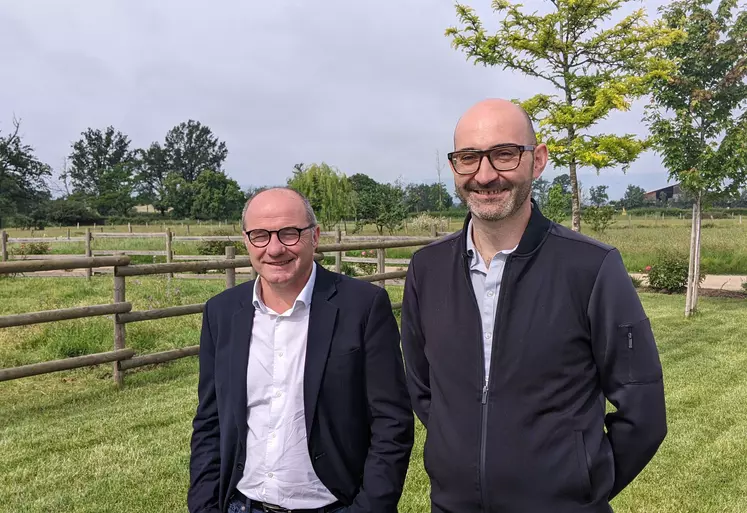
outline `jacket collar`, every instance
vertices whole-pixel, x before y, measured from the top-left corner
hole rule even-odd
[[[551,227],[552,223],[541,212],[534,199],[530,198],[532,205],[532,209],[530,219],[517,247],[513,254],[517,256],[529,255],[539,247],[547,235]],[[464,222],[461,234],[461,247],[462,253],[465,258],[469,258],[467,243],[469,235],[469,227],[472,216],[469,211]]]

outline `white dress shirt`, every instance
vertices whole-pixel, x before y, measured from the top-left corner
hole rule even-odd
[[[498,252],[487,265],[474,245],[472,220],[470,219],[467,230],[466,248],[470,258],[470,276],[477,302],[480,312],[483,336],[485,381],[488,382],[491,357],[497,305],[505,266],[508,257],[518,246],[511,249]]]
[[[313,469],[308,451],[305,419],[303,382],[310,308],[316,273],[315,264],[309,279],[290,310],[278,314],[264,304],[261,293],[261,279],[256,280],[252,297],[255,310],[247,370],[247,448],[244,474],[237,486],[238,490],[250,499],[280,506],[289,509],[304,509],[317,508],[333,503],[337,500],[321,482]]]

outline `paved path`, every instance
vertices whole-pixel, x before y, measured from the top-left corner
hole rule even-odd
[[[701,285],[702,289],[726,290],[733,291],[745,291],[741,284],[747,282],[747,276],[733,275],[707,275]],[[631,276],[641,279],[647,285],[647,274],[631,273]]]

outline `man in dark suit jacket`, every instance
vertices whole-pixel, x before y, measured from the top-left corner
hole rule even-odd
[[[264,191],[246,203],[244,218],[245,242],[258,279],[240,285],[211,298],[205,305],[200,345],[199,402],[193,424],[188,501],[190,513],[227,513],[251,511],[308,512],[395,513],[401,496],[414,437],[414,421],[406,387],[397,325],[385,289],[326,270],[312,259],[321,234],[308,200],[293,190],[278,188]]]

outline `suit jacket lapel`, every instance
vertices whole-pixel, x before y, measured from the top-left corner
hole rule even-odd
[[[304,373],[304,403],[307,435],[311,432],[311,428],[315,414],[319,392],[334,331],[338,308],[328,300],[336,291],[336,275],[326,270],[322,266],[318,266],[316,280],[312,297],[307,340],[307,346]]]
[[[246,441],[247,429],[247,371],[249,348],[255,311],[251,295],[242,301],[241,308],[235,312],[232,318],[231,335],[231,343],[228,384],[229,388],[229,396],[233,405],[235,418],[239,431],[239,440],[243,445]]]

